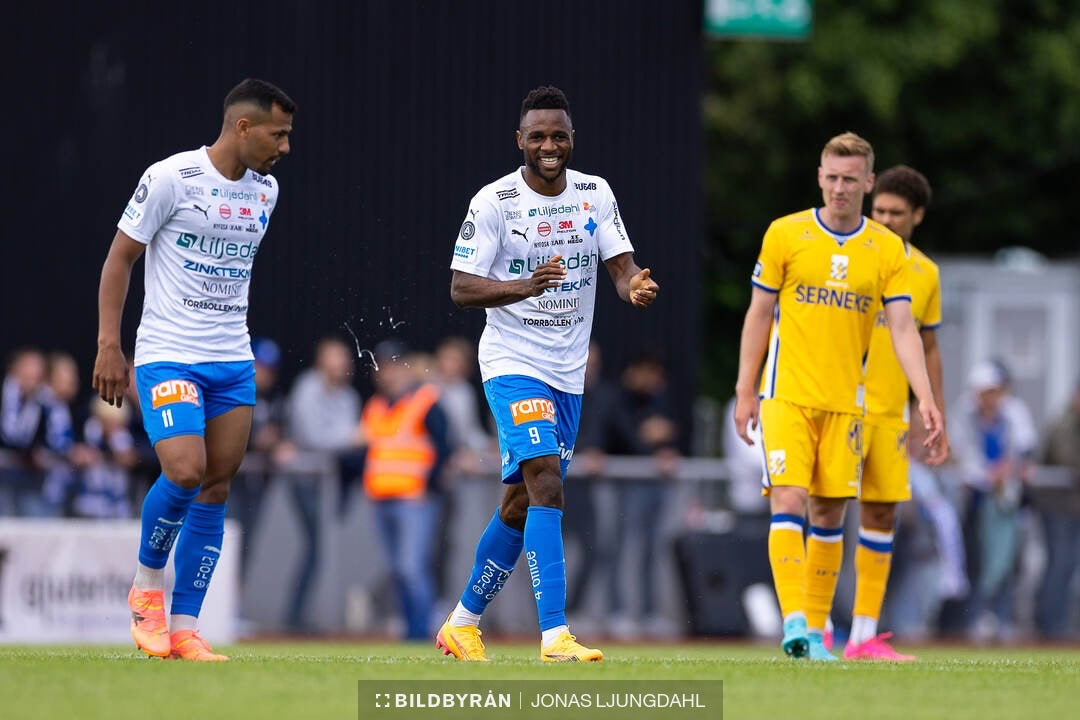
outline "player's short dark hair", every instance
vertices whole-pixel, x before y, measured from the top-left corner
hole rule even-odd
[[[925,208],[929,206],[932,198],[932,189],[926,177],[918,171],[906,165],[897,165],[886,170],[877,175],[873,191],[874,196],[880,193],[886,193],[896,195],[905,199],[909,202],[913,209]]]
[[[266,112],[272,111],[273,105],[277,104],[285,113],[294,114],[298,108],[297,104],[282,90],[269,82],[252,78],[246,78],[229,91],[224,100],[224,106],[226,110],[233,105],[244,103],[253,103]]]
[[[568,99],[562,90],[553,86],[540,86],[529,92],[522,102],[519,120],[525,116],[528,111],[535,109],[562,109],[569,117],[570,111]]]

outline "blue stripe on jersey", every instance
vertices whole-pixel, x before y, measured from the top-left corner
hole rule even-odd
[[[888,304],[895,301],[904,300],[911,302],[911,295],[899,295],[892,297],[883,297],[883,304]]]
[[[771,398],[775,397],[776,389],[776,383],[779,361],[778,357],[780,350],[780,319],[779,302],[774,307],[773,316],[774,324],[770,332],[771,336],[771,346],[767,353],[765,373],[766,381],[765,391],[761,394],[763,398]]]
[[[779,289],[773,288],[751,279],[751,285],[760,289],[767,292],[775,294],[779,292]]]
[[[938,329],[941,325],[941,323],[936,323],[934,324],[925,324],[920,327],[920,331],[923,330],[934,330]]]
[[[814,208],[813,215],[815,222],[819,227],[823,231],[832,237],[839,245],[843,246],[846,241],[863,230],[865,226],[866,220],[865,216],[860,216],[860,223],[858,227],[849,233],[839,233],[829,228],[820,218],[820,212],[821,208]]]

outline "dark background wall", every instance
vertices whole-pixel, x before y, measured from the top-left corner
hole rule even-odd
[[[118,218],[143,169],[158,158],[214,141],[221,124],[221,101],[230,86],[247,75],[279,83],[299,104],[290,156],[274,169],[283,191],[254,273],[249,324],[253,334],[274,336],[284,348],[286,379],[309,360],[315,339],[350,325],[368,348],[387,333],[391,316],[407,341],[424,350],[451,332],[478,338],[484,314],[456,309],[448,298],[450,249],[473,192],[521,163],[513,137],[522,96],[536,84],[559,84],[570,98],[577,139],[574,167],[607,177],[615,191],[641,265],[651,266],[663,289],[659,305],[642,314],[617,301],[609,283],[601,282],[595,330],[612,374],[632,352],[645,347],[662,350],[673,368],[673,393],[685,418],[696,383],[701,332],[700,259],[703,234],[701,175],[701,2],[422,2],[372,2],[155,3],[149,2],[81,3],[62,8],[4,9],[13,36],[2,52],[11,80],[5,116],[7,209],[0,220],[7,266],[0,292],[3,314],[0,352],[24,344],[74,351],[88,381],[95,347],[97,278]],[[139,264],[125,316],[125,343],[133,347],[142,289]]]

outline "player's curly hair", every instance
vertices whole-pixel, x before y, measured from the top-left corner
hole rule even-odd
[[[234,105],[247,102],[255,104],[261,109],[267,112],[271,111],[275,103],[287,114],[294,114],[298,108],[297,104],[282,90],[269,82],[252,78],[246,78],[229,91],[224,100],[224,110]]]
[[[896,195],[907,200],[913,209],[925,208],[929,206],[932,198],[932,189],[926,177],[920,172],[906,165],[897,165],[884,171],[877,176],[872,194],[886,193]]]
[[[563,110],[570,116],[569,104],[565,93],[559,88],[552,86],[540,86],[529,92],[522,102],[519,120],[530,110],[537,109],[559,109]]]

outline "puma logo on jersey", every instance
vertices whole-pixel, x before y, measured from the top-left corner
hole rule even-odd
[[[200,403],[198,387],[193,382],[180,379],[172,379],[160,383],[152,387],[150,391],[152,406],[155,410],[162,406],[174,403],[185,402],[199,407]]]
[[[511,234],[518,235],[522,237],[524,241],[528,242],[527,233],[529,228],[525,228],[524,232],[517,229],[511,229]]]

